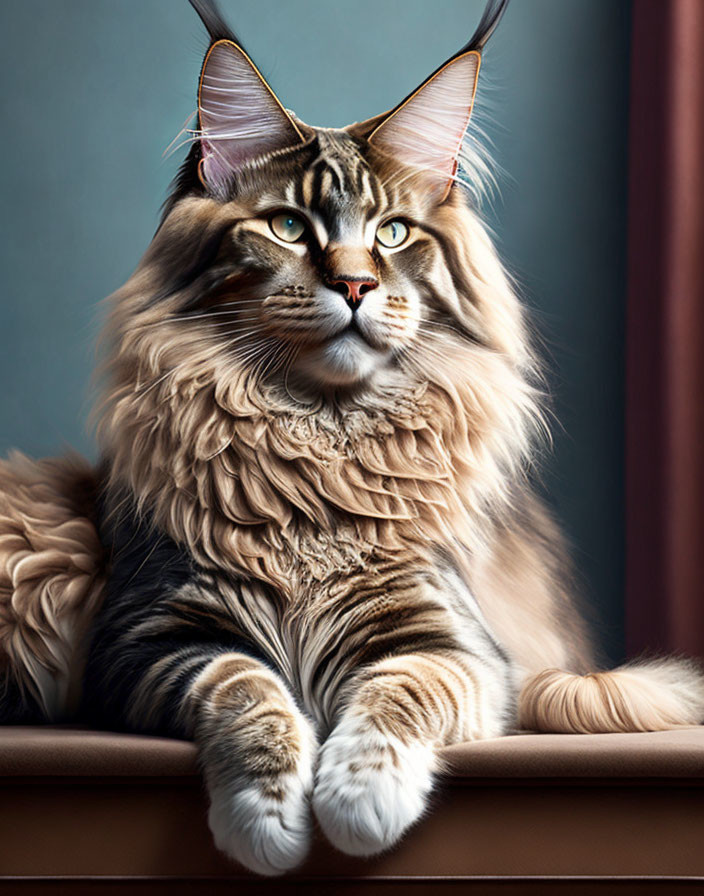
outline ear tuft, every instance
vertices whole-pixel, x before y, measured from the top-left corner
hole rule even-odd
[[[228,40],[242,47],[242,44],[224,20],[222,16],[215,0],[190,0],[191,5],[199,17],[208,32],[211,42],[211,44],[223,39]]]
[[[393,156],[402,163],[423,170],[435,183],[436,188],[444,198],[456,173],[458,156],[470,118],[475,95],[481,59],[479,51],[468,51],[450,60],[383,120],[369,136],[369,142]]]
[[[236,44],[229,40],[220,40],[212,45],[204,61],[200,80],[198,100],[201,153],[199,172],[202,181],[216,196],[224,198],[233,175],[243,164],[255,158],[303,141],[302,134],[246,53]]]
[[[493,34],[507,9],[510,0],[488,0],[487,4],[484,10],[481,18],[474,33],[469,41],[458,54],[471,50],[477,50],[481,52]]]

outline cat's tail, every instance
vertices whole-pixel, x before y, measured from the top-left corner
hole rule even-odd
[[[103,554],[94,521],[97,484],[94,469],[78,455],[35,461],[15,452],[7,461],[0,460],[0,723],[7,724],[57,720],[69,716],[78,700],[87,631],[103,593]]]
[[[523,686],[519,699],[519,722],[522,728],[540,732],[581,733],[633,732],[665,730],[684,725],[696,725],[704,722],[704,673],[693,661],[675,657],[632,662],[613,670],[579,675],[555,669],[545,670],[529,678]]]

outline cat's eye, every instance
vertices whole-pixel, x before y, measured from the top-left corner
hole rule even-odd
[[[392,220],[382,225],[377,229],[376,238],[381,245],[390,248],[394,248],[400,246],[407,240],[409,233],[409,228],[402,220]]]
[[[301,218],[291,213],[280,213],[275,215],[270,219],[269,224],[272,231],[278,238],[286,242],[296,242],[301,238],[304,233],[306,228],[305,224]]]

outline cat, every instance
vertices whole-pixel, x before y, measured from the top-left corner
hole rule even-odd
[[[637,731],[700,723],[704,715],[704,679],[693,663],[672,657],[599,673],[590,635],[575,602],[561,533],[530,484],[544,428],[540,370],[523,312],[466,186],[483,175],[465,140],[484,48],[508,2],[490,0],[472,39],[392,111],[342,129],[311,128],[281,105],[212,1],[190,0],[211,36],[198,87],[198,126],[152,242],[132,279],[113,297],[103,345],[102,398],[97,411],[101,461],[95,470],[78,458],[33,462],[18,455],[0,465],[0,635],[5,689],[0,718],[7,723],[79,716],[98,725],[195,739],[209,794],[209,824],[219,849],[261,875],[281,874],[301,864],[310,848],[313,814],[329,842],[347,854],[369,856],[392,847],[426,810],[442,745],[503,735],[519,727],[564,732]]]

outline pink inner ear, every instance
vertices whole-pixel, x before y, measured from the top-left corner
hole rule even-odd
[[[469,120],[475,93],[480,61],[479,52],[472,51],[450,62],[378,126],[368,140],[407,165],[423,169],[444,179],[452,177],[455,173],[456,161]]]
[[[246,54],[231,41],[220,41],[211,48],[204,63],[199,92],[199,104],[202,156],[201,174],[209,187],[218,195],[224,195],[233,172],[250,159],[301,141],[301,134]]]

